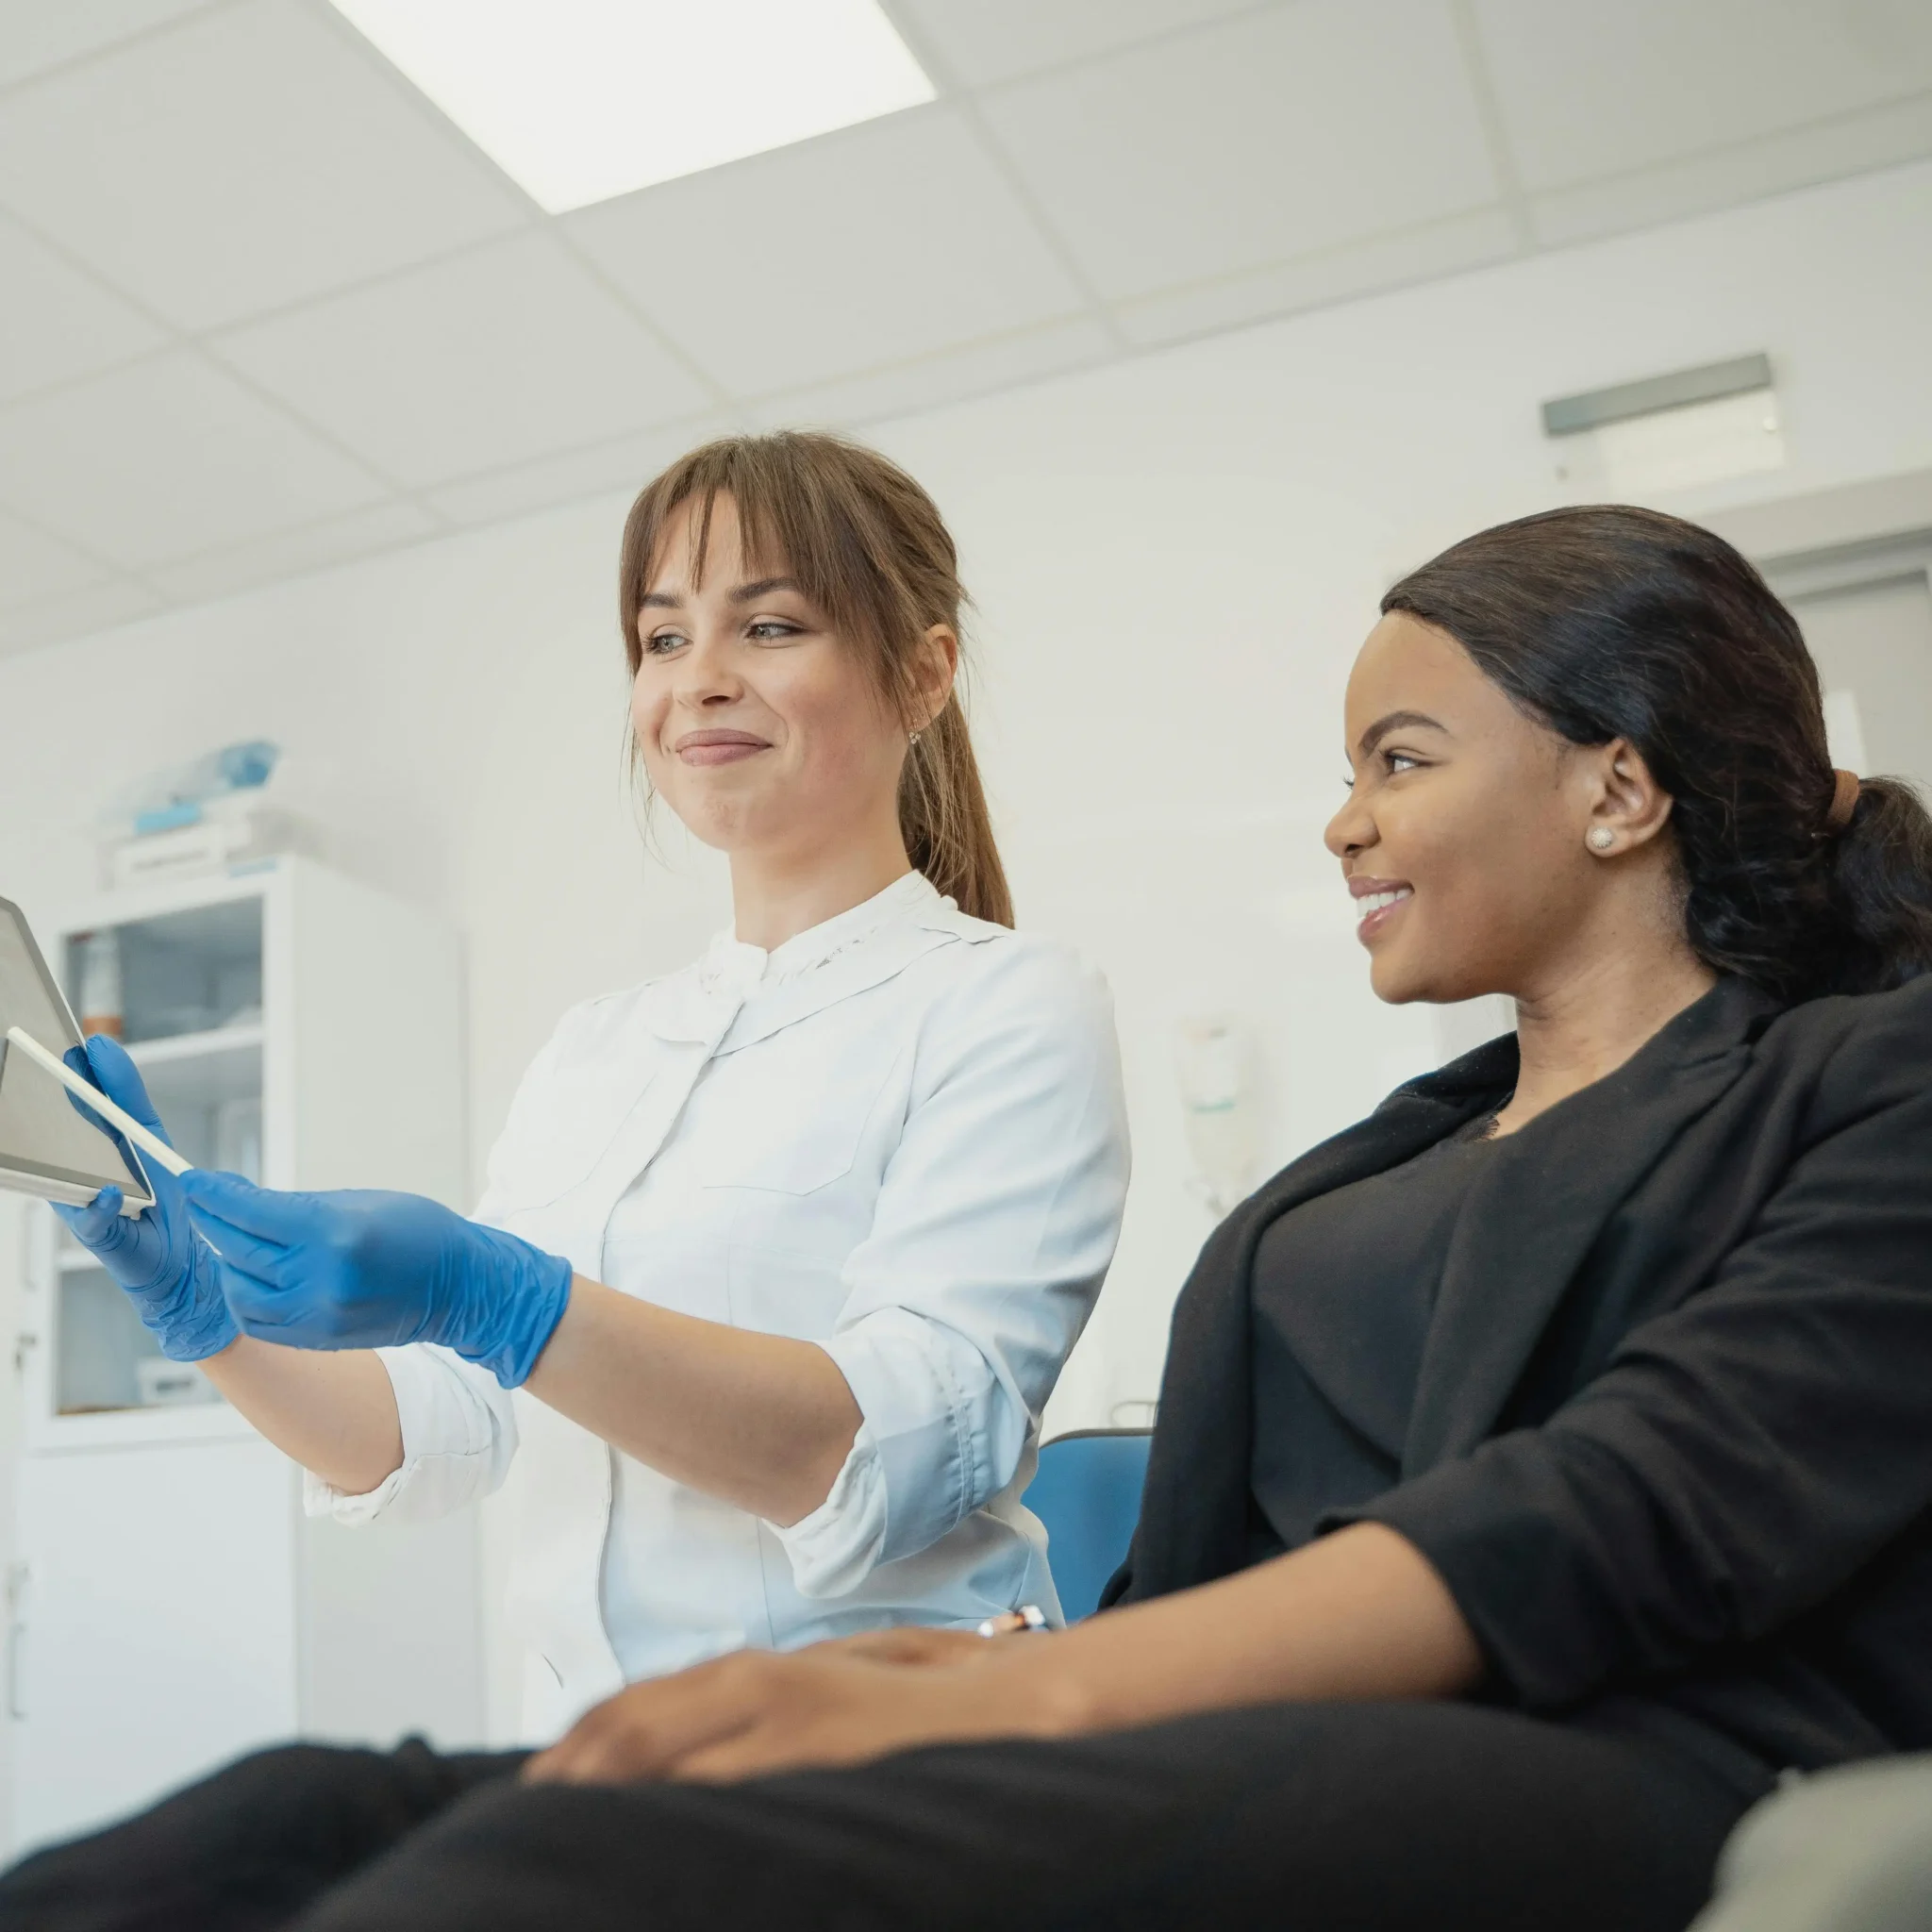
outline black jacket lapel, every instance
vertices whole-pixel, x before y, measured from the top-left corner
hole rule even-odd
[[[1109,1584],[1102,1603],[1144,1599],[1239,1569],[1246,1563],[1252,1427],[1249,1292],[1256,1250],[1269,1224],[1300,1203],[1402,1163],[1491,1105],[1514,1082],[1516,1041],[1509,1035],[1398,1090],[1372,1116],[1301,1157],[1255,1193],[1211,1234],[1176,1302],[1140,1520],[1127,1561]]]
[[[1712,1106],[1746,1069],[1750,1041],[1777,1007],[1744,982],[1728,978],[1676,1017],[1624,1066],[1504,1141],[1472,1191],[1445,1264],[1441,1292],[1424,1356],[1403,1462],[1405,1478],[1474,1449],[1490,1433],[1554,1311],[1607,1221],[1689,1124]]]

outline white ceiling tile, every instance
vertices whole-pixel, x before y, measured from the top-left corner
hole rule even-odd
[[[740,396],[800,387],[1066,315],[1082,302],[1000,173],[953,110],[915,110],[638,193],[568,218],[567,229],[708,369]]]
[[[1154,344],[1186,339],[1489,264],[1519,253],[1520,244],[1507,215],[1493,208],[1432,224],[1423,229],[1338,248],[1254,274],[1197,284],[1115,307],[1122,331],[1137,344]]]
[[[708,440],[729,432],[733,424],[721,416],[689,420],[462,480],[428,492],[428,502],[441,513],[463,525],[486,524],[599,494],[637,491],[676,457]]]
[[[1112,339],[1098,322],[1081,317],[760,401],[752,412],[760,426],[856,425],[910,414],[1111,358],[1116,352]]]
[[[996,83],[1047,67],[1112,51],[1158,35],[1202,25],[1255,8],[1256,0],[892,0],[888,9],[899,17],[922,48],[931,48],[954,81],[974,87]]]
[[[260,583],[291,577],[435,535],[442,527],[428,512],[407,501],[391,501],[357,512],[156,567],[146,575],[160,589],[182,603],[208,601]]]
[[[190,20],[0,99],[0,198],[135,296],[187,328],[206,327],[291,302],[522,225],[530,217],[526,201],[354,38],[286,0],[255,0]]]
[[[199,10],[208,0],[0,0],[0,88],[106,47],[129,36]]]
[[[15,407],[0,417],[0,502],[122,565],[138,568],[355,508],[379,496],[379,488],[361,468],[307,433],[188,350],[146,360]]]
[[[702,410],[711,398],[624,304],[549,233],[531,233],[218,337],[215,352],[364,455],[386,474],[411,484],[434,483],[520,461]]]
[[[4,214],[0,216],[0,403],[124,360],[165,341],[164,332],[91,277],[78,271]]]
[[[65,544],[0,511],[0,609],[15,609],[93,585],[107,578],[108,573]]]
[[[158,595],[125,580],[112,580],[92,588],[69,593],[0,617],[0,654],[18,652],[106,629],[154,613],[164,607]]]
[[[1354,240],[1468,212],[1494,201],[1497,192],[1445,0],[1301,0],[1296,4],[991,94],[983,108],[1054,224],[1106,296],[1124,297],[1278,262]]]
[[[1672,221],[1863,171],[1932,155],[1932,96],[1614,177],[1530,197],[1531,225],[1539,242],[1556,246]]]
[[[1476,0],[1481,42],[1522,181],[1530,190],[1550,189],[1694,154],[1932,89],[1932,8],[1923,0],[1859,0],[1859,5],[1821,4],[1821,0],[1618,0],[1614,6],[1551,5],[1549,0]]]

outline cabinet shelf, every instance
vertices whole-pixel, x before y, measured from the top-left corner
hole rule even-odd
[[[175,1114],[191,1109],[214,1108],[232,1101],[261,1100],[264,1030],[256,1024],[172,1037],[128,1049],[161,1116],[174,1128]],[[195,1158],[195,1151],[185,1145],[183,1152]]]
[[[137,1406],[122,1408],[56,1413],[42,1423],[41,1454],[168,1446],[174,1444],[251,1438],[255,1433],[245,1418],[225,1402],[175,1405]]]
[[[258,1022],[174,1035],[136,1042],[127,1046],[128,1057],[144,1072],[151,1068],[260,1051],[263,1041],[263,1028]]]

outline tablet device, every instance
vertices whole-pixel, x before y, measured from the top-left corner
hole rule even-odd
[[[152,1193],[142,1172],[105,1131],[83,1119],[61,1086],[24,1054],[7,1050],[5,1028],[16,1024],[57,1055],[83,1042],[78,1025],[17,906],[0,898],[0,1187],[70,1205],[85,1205],[109,1183],[122,1188],[130,1210],[151,1205]]]

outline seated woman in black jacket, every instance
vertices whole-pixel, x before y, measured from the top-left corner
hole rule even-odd
[[[1730,1824],[1784,1774],[1932,1743],[1932,828],[1909,788],[1832,770],[1814,669],[1793,622],[1745,561],[1709,533],[1645,510],[1596,508],[1527,518],[1460,543],[1391,591],[1347,690],[1351,794],[1326,833],[1357,902],[1375,990],[1391,1002],[1513,995],[1519,1030],[1408,1086],[1264,1187],[1212,1237],[1180,1299],[1141,1524],[1106,1613],[1062,1635],[899,1631],[786,1656],[746,1653],[622,1692],[510,1779],[512,1760],[289,1752],[249,1761],[115,1832],[29,1862],[0,1887],[1,1924],[267,1924],[340,1928],[797,1926],[1504,1927],[1671,1932],[1695,1913]]]

